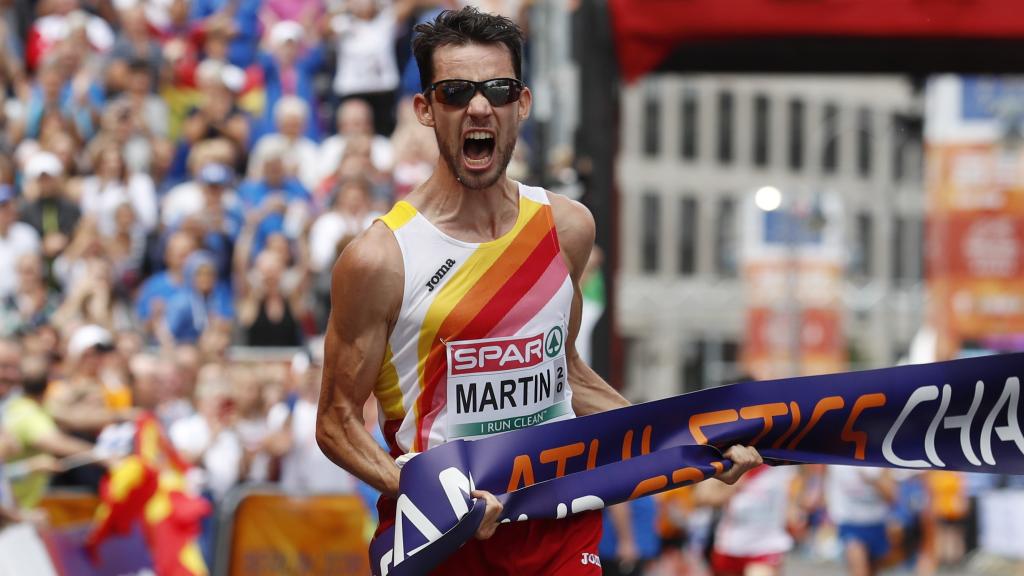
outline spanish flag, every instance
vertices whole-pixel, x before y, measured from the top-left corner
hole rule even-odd
[[[206,576],[208,572],[197,543],[201,519],[212,512],[206,500],[187,493],[184,474],[188,468],[164,435],[158,422],[151,414],[143,414],[136,422],[133,453],[116,464],[102,483],[100,489],[100,505],[97,510],[94,528],[87,539],[86,547],[92,557],[96,557],[98,546],[110,535],[128,533],[135,522],[141,521],[145,538],[158,576]]]

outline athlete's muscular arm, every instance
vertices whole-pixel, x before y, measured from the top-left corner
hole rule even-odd
[[[394,462],[365,429],[362,408],[373,390],[385,353],[389,331],[401,305],[404,278],[400,251],[390,231],[379,221],[349,245],[341,255],[332,272],[331,298],[332,308],[325,335],[324,366],[317,418],[316,439],[320,448],[329,459],[386,495],[395,496],[398,490],[399,470]]]
[[[610,386],[581,359],[575,347],[575,341],[581,325],[582,299],[580,280],[594,243],[595,225],[592,215],[585,206],[563,196],[549,193],[560,244],[570,270],[574,291],[566,349],[570,385],[573,393],[573,408],[576,415],[583,416],[626,406],[630,403]],[[719,474],[715,477],[727,484],[733,484],[746,472],[761,464],[763,460],[755,448],[736,445],[725,451],[723,455],[733,461],[733,467]]]
[[[560,244],[571,276],[574,292],[570,314],[566,352],[573,407],[575,414],[582,416],[627,406],[629,402],[610,386],[580,358],[575,346],[575,342],[581,326],[582,300],[580,281],[594,244],[595,226],[593,217],[588,209],[579,203],[557,194],[549,194]]]

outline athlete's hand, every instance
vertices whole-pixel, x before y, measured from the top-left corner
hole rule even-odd
[[[719,474],[714,477],[722,482],[731,485],[738,481],[740,477],[748,471],[762,464],[763,460],[755,447],[734,445],[725,452],[724,456],[733,462],[733,466],[728,470]]]
[[[498,501],[494,495],[489,492],[481,490],[475,490],[471,492],[471,496],[475,498],[483,498],[486,504],[484,516],[476,533],[476,538],[482,540],[489,539],[494,533],[498,526],[498,520],[503,509],[502,504]]]

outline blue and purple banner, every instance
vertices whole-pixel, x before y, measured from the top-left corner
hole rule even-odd
[[[768,463],[815,463],[1024,474],[1024,435],[1021,430],[1020,377],[1024,370],[1024,354],[1010,354],[921,365],[739,384],[712,389],[472,441],[456,440],[415,456],[402,469],[394,526],[375,539],[369,551],[375,576],[425,574],[474,535],[483,515],[484,503],[468,496],[472,489],[493,492],[504,505],[503,522],[535,518],[557,518],[698,482],[732,465],[720,452],[733,444],[755,445]]]

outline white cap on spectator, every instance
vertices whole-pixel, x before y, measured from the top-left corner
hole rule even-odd
[[[195,74],[197,78],[201,83],[206,82],[220,82],[225,87],[233,92],[238,93],[244,87],[245,81],[245,73],[239,68],[235,66],[216,59],[205,59],[197,66]]]
[[[303,27],[295,21],[286,20],[277,22],[271,29],[269,33],[269,42],[271,46],[276,47],[280,46],[289,41],[296,42],[300,41],[303,35],[304,31]]]
[[[60,160],[54,154],[43,151],[33,154],[28,160],[25,170],[25,177],[32,182],[44,174],[55,177],[63,175],[63,166]]]
[[[67,352],[69,359],[76,360],[87,351],[94,348],[99,348],[107,350],[113,349],[113,336],[108,330],[98,325],[90,324],[78,328],[69,340]]]

